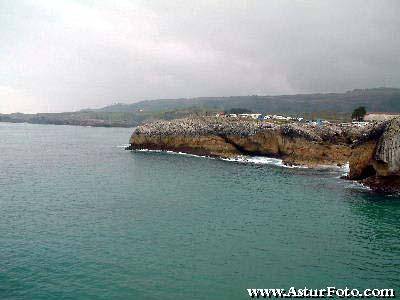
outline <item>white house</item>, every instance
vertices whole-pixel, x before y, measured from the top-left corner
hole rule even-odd
[[[276,120],[289,120],[293,119],[291,117],[287,117],[279,115],[273,115],[272,118]]]
[[[353,120],[352,124],[358,127],[363,127],[369,124],[369,122],[354,121]]]
[[[257,119],[262,115],[259,113],[255,113],[253,114],[239,114],[239,117],[244,118],[250,118],[258,120]]]

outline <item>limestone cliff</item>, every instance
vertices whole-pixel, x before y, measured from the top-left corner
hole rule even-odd
[[[141,149],[168,150],[217,157],[232,157],[240,155],[259,155],[282,158],[286,164],[299,164],[311,166],[323,164],[335,164],[339,165],[350,162],[350,172],[348,178],[359,180],[376,190],[390,192],[400,190],[400,186],[391,184],[400,176],[400,140],[399,136],[400,128],[400,120],[396,119],[388,122],[373,123],[363,128],[355,127],[343,127],[333,124],[323,126],[295,123],[280,125],[260,121],[224,118],[190,118],[168,121],[158,121],[137,127],[132,135],[129,149]]]

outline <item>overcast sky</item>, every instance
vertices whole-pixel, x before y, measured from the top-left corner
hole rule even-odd
[[[143,99],[212,96],[280,94],[351,90],[349,89],[385,86],[400,87],[400,1],[366,0],[303,1],[265,0],[244,1],[150,0],[137,1],[51,0],[0,0],[0,113],[17,112],[55,112],[76,110],[89,107],[100,107],[116,102],[132,103]]]

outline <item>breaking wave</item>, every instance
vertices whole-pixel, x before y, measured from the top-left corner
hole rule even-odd
[[[372,189],[364,184],[354,180],[352,181],[348,181],[348,184],[346,188],[357,190],[366,191],[372,191]]]
[[[299,165],[285,165],[282,159],[266,157],[262,156],[237,156],[239,157],[231,158],[220,158],[225,161],[226,161],[242,163],[247,163],[261,165],[272,165],[280,167],[291,168],[298,168],[307,169],[310,167]]]
[[[166,150],[137,149],[136,152],[142,152],[163,153],[188,156],[194,157],[198,157],[212,159],[218,159],[229,162],[241,163],[246,164],[265,165],[269,165],[286,168],[295,169],[312,169],[338,171],[342,174],[338,177],[347,175],[349,171],[349,165],[348,163],[341,167],[334,165],[319,165],[314,167],[310,167],[303,165],[288,165],[284,163],[282,159],[262,156],[245,156],[243,155],[232,158],[217,158],[192,154],[181,152],[177,152]]]
[[[167,150],[159,150],[141,149],[135,149],[134,152],[142,152],[159,153],[164,153],[177,155],[181,155],[193,157],[198,157],[202,158],[215,159],[215,158],[207,156],[204,156],[198,155],[182,152],[178,152]]]

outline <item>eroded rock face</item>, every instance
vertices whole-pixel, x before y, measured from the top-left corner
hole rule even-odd
[[[327,127],[317,127],[309,125],[293,123],[279,126],[275,124],[250,120],[242,120],[223,118],[196,118],[194,119],[184,119],[168,121],[159,121],[141,126],[136,129],[131,138],[131,149],[150,149],[180,151],[189,153],[222,157],[230,157],[242,154],[253,155],[262,155],[282,158],[290,164],[341,164],[347,162],[350,156],[349,137],[347,130],[335,125]]]
[[[381,137],[378,144],[374,159],[377,161],[377,165],[379,165],[378,174],[384,176],[395,175],[399,175],[400,167],[400,119],[394,119],[388,124],[387,128]]]
[[[282,158],[286,164],[299,164],[311,166],[326,164],[341,164],[350,163],[350,171],[348,178],[362,181],[376,190],[383,191],[382,185],[390,186],[391,191],[395,190],[400,174],[400,118],[388,122],[374,123],[364,128],[354,127],[343,127],[333,124],[325,126],[316,126],[300,123],[293,123],[282,125],[250,120],[223,118],[203,117],[201,118],[190,118],[168,121],[158,121],[137,127],[130,140],[130,149],[141,149],[168,150],[217,157],[233,157],[239,155],[261,155]]]
[[[371,140],[356,146],[352,149],[351,154],[349,161],[350,170],[347,178],[354,180],[358,180],[366,178],[375,175],[376,171],[373,165],[374,163],[374,156],[376,149],[377,141]]]

